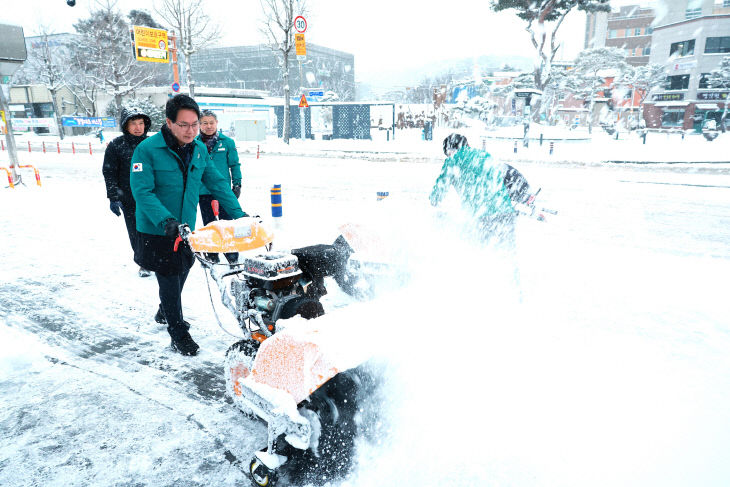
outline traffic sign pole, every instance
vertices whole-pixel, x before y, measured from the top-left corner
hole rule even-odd
[[[301,139],[304,140],[306,136],[305,124],[306,118],[304,109],[308,107],[304,93],[304,84],[302,68],[302,62],[306,55],[306,46],[304,37],[304,33],[307,28],[307,23],[305,18],[301,15],[294,18],[294,27],[297,33],[295,36],[295,49],[299,65],[300,87],[301,99],[299,105],[301,135]]]
[[[3,90],[0,86],[0,110],[5,114],[6,132],[5,136],[7,144],[10,161],[10,169],[13,181],[13,184],[18,184],[20,180],[16,170],[18,164],[17,151],[12,124],[9,107]]]

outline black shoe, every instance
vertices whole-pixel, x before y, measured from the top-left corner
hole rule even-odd
[[[138,273],[139,277],[143,277],[142,278],[151,276],[152,272],[149,270],[140,267]]]
[[[187,331],[186,331],[177,338],[171,337],[171,345],[172,349],[178,352],[183,355],[188,356],[193,356],[197,354],[199,347],[195,341],[192,338]]]
[[[162,324],[167,324],[167,321],[161,308],[158,308],[158,310],[154,317],[154,319],[157,323]],[[185,329],[189,331],[190,327],[191,327],[190,323],[185,320],[183,320],[183,322]]]

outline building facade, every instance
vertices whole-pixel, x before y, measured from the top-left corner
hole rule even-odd
[[[585,43],[585,48],[604,47],[614,47],[626,50],[628,63],[635,66],[648,64],[651,49],[653,25],[655,14],[653,9],[649,7],[642,7],[638,5],[622,6],[619,10],[610,13],[600,12],[587,15]]]
[[[655,27],[650,62],[666,66],[667,78],[664,88],[653,90],[645,104],[645,117],[648,127],[700,130],[706,119],[714,119],[719,121],[730,93],[727,89],[711,89],[707,81],[708,74],[719,66],[723,57],[730,55],[730,7],[704,3],[698,8],[675,8],[669,19],[673,22]],[[684,19],[676,20],[678,12],[684,13]]]
[[[203,50],[191,56],[191,68],[197,84],[201,86],[258,90],[267,91],[276,97],[283,94],[282,71],[280,64],[280,54],[264,44],[251,46],[223,47]],[[306,59],[300,64],[293,51],[289,58],[289,83],[293,96],[298,96],[300,87],[310,90],[329,91],[336,93],[340,100],[346,101],[353,100],[355,96],[355,81],[354,56],[348,53],[308,43]]]

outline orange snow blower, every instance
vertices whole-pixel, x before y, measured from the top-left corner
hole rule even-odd
[[[296,478],[305,478],[309,481],[346,475],[349,470],[357,436],[366,426],[355,417],[362,414],[363,399],[371,394],[374,387],[368,353],[363,353],[361,345],[368,337],[357,338],[358,331],[340,323],[335,324],[334,316],[317,318],[325,314],[320,298],[326,294],[325,278],[334,277],[337,282],[346,282],[347,262],[352,250],[342,235],[331,245],[320,244],[284,252],[272,250],[274,235],[259,217],[245,217],[230,221],[217,220],[195,231],[181,224],[176,249],[181,242],[187,245],[218,287],[221,301],[235,317],[244,336],[226,352],[224,372],[227,392],[239,410],[265,420],[268,428],[267,446],[256,453],[247,464],[247,472],[255,486],[272,486],[281,478],[285,484]],[[226,256],[225,263],[219,258],[220,252]],[[217,217],[217,201],[212,208]]]

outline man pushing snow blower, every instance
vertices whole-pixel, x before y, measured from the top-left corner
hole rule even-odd
[[[516,169],[510,165],[494,161],[488,152],[471,148],[465,136],[454,133],[445,138],[443,142],[443,152],[447,156],[430,196],[431,205],[437,206],[443,199],[449,187],[453,186],[460,197],[464,208],[473,216],[474,228],[479,238],[484,241],[493,241],[510,249],[515,247],[515,228],[517,214],[523,214],[543,221],[544,216],[534,208],[534,201],[538,192],[530,195],[530,187],[525,177]]]
[[[189,324],[183,319],[181,295],[189,271],[193,263],[193,257],[188,253],[174,251],[173,246],[182,224],[188,225],[190,229],[195,229],[200,189],[203,183],[221,203],[232,218],[248,216],[242,210],[227,179],[223,177],[211,163],[206,146],[197,138],[200,112],[197,102],[185,95],[176,95],[166,103],[166,123],[156,135],[148,138],[139,144],[133,154],[130,177],[130,185],[136,204],[136,223],[140,241],[135,251],[135,261],[142,267],[155,272],[159,287],[160,306],[154,320],[167,324],[173,349],[184,355],[196,355],[199,348],[188,332]]]

